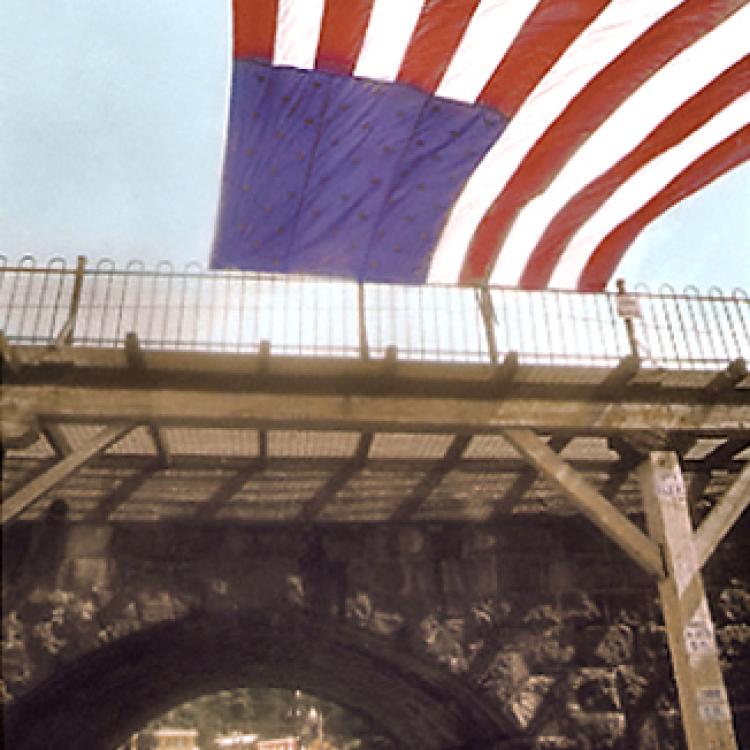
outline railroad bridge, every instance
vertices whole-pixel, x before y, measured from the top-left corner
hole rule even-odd
[[[330,699],[373,719],[400,747],[433,748],[734,749],[750,744],[750,539],[746,509],[750,496],[750,312],[746,295],[533,293],[504,289],[410,288],[141,267],[34,265],[29,260],[3,270],[0,289],[3,372],[3,678],[8,748],[113,748],[150,719],[197,695],[237,686],[295,687]]]

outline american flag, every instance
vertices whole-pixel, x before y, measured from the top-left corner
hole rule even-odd
[[[233,74],[221,200],[212,257],[213,267],[331,275],[383,282],[493,283],[531,288],[603,289],[638,233],[664,211],[748,159],[750,152],[750,8],[744,0],[234,0]]]

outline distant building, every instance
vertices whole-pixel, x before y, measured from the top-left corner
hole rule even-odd
[[[240,750],[243,748],[251,748],[254,750],[257,746],[256,742],[258,739],[258,734],[243,734],[235,732],[227,735],[219,735],[215,737],[214,744],[220,748],[229,748],[232,750]]]
[[[151,734],[153,741],[153,750],[200,750],[197,744],[198,731],[194,729],[182,729],[160,728],[155,730]]]
[[[299,750],[299,743],[297,738],[292,736],[282,738],[257,741],[257,750]]]

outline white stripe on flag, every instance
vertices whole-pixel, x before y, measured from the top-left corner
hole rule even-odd
[[[704,154],[750,122],[750,93],[737,99],[676,146],[668,150],[644,166],[614,192],[593,216],[584,223],[572,238],[551,278],[549,286],[557,288],[574,288],[592,252],[609,233],[649,201],[685,169]]]
[[[746,6],[671,60],[640,87],[587,139],[560,171],[545,191],[521,210],[508,235],[491,278],[502,278],[502,282],[513,285],[518,283],[529,257],[549,223],[568,200],[634,148],[663,120],[712,80],[743,57],[748,52],[747,31],[750,26],[750,6]]]
[[[679,0],[613,0],[571,45],[530,94],[495,145],[490,149],[469,179],[451,212],[435,251],[428,277],[429,282],[457,282],[464,257],[462,249],[467,248],[482,218],[537,140],[567,105],[598,73],[654,23],[680,4]],[[502,276],[498,273],[493,280],[503,282]]]
[[[373,6],[363,44],[354,71],[355,76],[393,82],[397,77],[404,57],[422,9],[423,0],[375,0]]]
[[[320,36],[325,0],[279,0],[273,60],[273,64],[308,69],[314,68]]]
[[[467,28],[436,91],[436,95],[461,101],[473,103],[479,95],[512,44],[526,20],[538,4],[537,0],[482,0],[475,11]]]

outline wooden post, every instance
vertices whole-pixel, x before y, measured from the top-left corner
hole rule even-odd
[[[479,306],[483,321],[488,348],[489,359],[492,364],[497,364],[499,360],[497,345],[495,334],[495,313],[490,292],[486,286],[480,286],[478,292]]]
[[[360,282],[357,289],[358,293],[358,321],[359,343],[359,351],[361,359],[368,360],[370,356],[366,322],[366,302],[365,297],[364,284]]]
[[[689,750],[737,750],[732,723],[732,716],[720,667],[714,629],[702,581],[688,509],[686,491],[676,453],[671,452],[652,452],[639,468],[639,476],[650,535],[662,548],[668,574],[658,584],[675,678],[678,690],[683,725]]]

